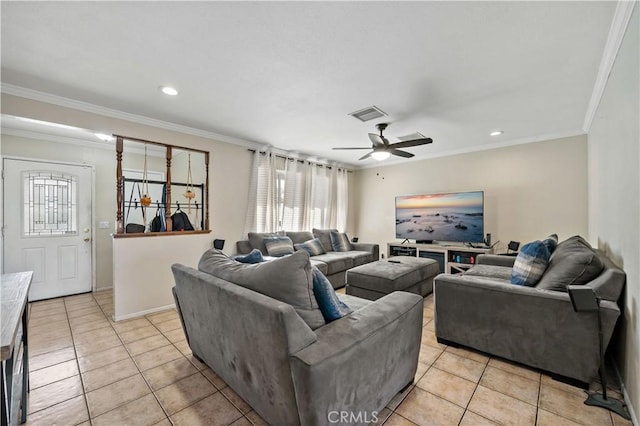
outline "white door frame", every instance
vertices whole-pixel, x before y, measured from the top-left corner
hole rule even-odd
[[[95,165],[86,163],[68,162],[54,160],[15,156],[8,155],[0,156],[0,161],[4,162],[4,159],[18,160],[30,162],[36,162],[75,166],[89,167],[91,171],[91,254],[91,286],[92,292],[95,292],[97,287],[96,276],[96,270],[95,221],[95,181],[96,174]],[[4,228],[2,231],[2,253],[6,250],[4,234]],[[2,183],[3,187],[2,196],[5,197],[4,184],[4,167],[3,170]],[[3,199],[3,207],[2,211],[3,219],[3,226],[6,221],[4,215],[4,197]],[[0,260],[2,263],[2,269],[5,270],[4,259],[4,255]]]

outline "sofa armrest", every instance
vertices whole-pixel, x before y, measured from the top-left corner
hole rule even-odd
[[[515,261],[515,257],[511,256],[505,256],[489,254],[482,254],[477,257],[477,264],[482,264],[495,266],[512,267]]]
[[[375,261],[379,259],[379,246],[378,244],[370,243],[351,243],[352,249],[358,251],[363,251],[370,252],[372,255],[372,261]]]
[[[441,274],[434,281],[434,318],[437,338],[467,346],[508,359],[582,381],[588,382],[597,375],[599,360],[597,316],[592,312],[574,312],[568,293],[514,285],[506,282],[485,277]],[[620,310],[614,302],[602,301],[601,306],[602,326],[605,348],[611,338]]]
[[[394,395],[414,379],[420,350],[423,309],[423,300],[419,295],[403,292],[394,292],[379,299],[343,318],[316,330],[317,341],[291,356],[291,364],[299,410],[302,424],[328,424],[327,414],[334,408],[372,414],[373,411],[380,410],[392,399]]]

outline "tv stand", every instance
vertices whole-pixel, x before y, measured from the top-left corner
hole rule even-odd
[[[408,256],[435,259],[439,264],[441,273],[455,274],[464,272],[476,263],[477,256],[483,254],[493,254],[493,247],[483,248],[477,248],[456,244],[443,245],[437,244],[425,244],[411,243],[405,244],[404,241],[401,243],[388,243],[387,257],[398,256]]]

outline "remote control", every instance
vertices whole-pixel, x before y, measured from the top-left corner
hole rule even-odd
[[[401,263],[400,261],[396,260],[390,260],[389,258],[388,262],[393,263]]]

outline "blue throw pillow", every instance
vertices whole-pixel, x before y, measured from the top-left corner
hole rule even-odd
[[[548,266],[550,255],[549,251],[545,244],[541,241],[537,240],[523,246],[523,247],[516,257],[511,274],[511,284],[527,286],[535,286],[542,276]]]
[[[332,245],[333,251],[340,252],[345,252],[351,250],[351,245],[349,241],[348,237],[346,233],[340,233],[335,231],[331,231],[330,236],[331,243]]]
[[[313,239],[302,243],[295,244],[294,246],[296,250],[304,250],[308,252],[310,256],[314,256],[324,254],[325,252],[322,244],[318,238]]]
[[[324,318],[327,323],[339,319],[352,312],[352,311],[348,306],[338,299],[334,289],[330,282],[319,269],[314,266],[312,271],[313,275],[313,291],[321,312]]]
[[[239,262],[244,263],[251,264],[260,263],[264,261],[263,255],[259,249],[253,249],[249,254],[245,255],[234,256],[233,259]]]
[[[554,251],[557,246],[558,242],[558,235],[556,234],[552,234],[542,241],[549,251],[550,254],[553,254]]]
[[[293,254],[294,250],[293,242],[289,237],[285,236],[276,236],[272,237],[265,237],[264,242],[269,256],[277,257],[281,257],[286,255]]]

